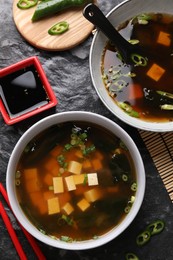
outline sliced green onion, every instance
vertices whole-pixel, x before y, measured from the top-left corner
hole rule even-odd
[[[66,144],[64,147],[66,151],[70,150],[72,148],[72,144]]]
[[[137,39],[131,39],[129,40],[128,41],[128,42],[134,45],[139,43],[139,40]]]
[[[131,189],[132,191],[136,191],[137,189],[137,183],[135,181],[133,184],[132,182]]]
[[[173,110],[173,105],[169,104],[165,104],[160,106],[162,110]]]
[[[95,151],[96,147],[93,145],[91,145],[91,146],[84,149],[83,151],[83,155],[87,155],[94,151]]]
[[[86,140],[87,136],[87,134],[85,133],[83,133],[79,135],[79,138],[82,140]]]
[[[131,106],[128,104],[124,102],[119,102],[118,104],[122,109],[128,113],[129,113],[133,110]]]
[[[41,232],[41,233],[45,235],[46,233],[46,231],[40,228],[37,229]]]
[[[136,66],[146,66],[147,64],[147,59],[144,57],[138,54],[135,53],[131,55],[131,58],[133,62],[134,62]]]
[[[48,187],[49,191],[53,191],[54,189],[54,187],[52,186],[50,186]]]
[[[73,242],[73,239],[67,236],[61,236],[60,239],[61,241],[66,242]]]
[[[21,173],[18,169],[15,174],[15,178],[17,178],[17,179],[21,177]]]
[[[128,151],[128,149],[126,145],[125,145],[123,141],[120,141],[119,146],[120,144],[120,146],[123,150]]]
[[[21,180],[17,179],[15,181],[15,185],[18,186],[19,186],[21,182],[19,181]]]
[[[140,24],[146,25],[147,23],[148,25],[148,21],[152,19],[150,15],[146,14],[141,14],[133,18],[132,22],[135,21],[136,21]]]
[[[83,185],[86,185],[88,181],[88,177],[87,174],[84,174],[84,178]]]
[[[173,99],[173,94],[171,93],[166,92],[162,91],[156,91],[156,93],[160,95],[168,98]]]
[[[71,226],[71,224],[72,226],[74,222],[73,221],[71,217],[70,219],[70,217],[63,214],[61,217],[67,224]]]
[[[129,181],[128,180],[128,176],[125,174],[122,175],[122,180],[125,182]]]
[[[124,211],[127,215],[130,211],[131,207],[130,206],[126,206],[124,210]]]
[[[63,156],[62,154],[58,156],[57,159],[60,166],[63,167],[65,166],[65,159],[64,154]]]
[[[118,102],[119,107],[121,108],[127,113],[131,116],[134,117],[138,118],[139,117],[139,113],[137,111],[133,110],[133,108],[128,104],[124,102]]]

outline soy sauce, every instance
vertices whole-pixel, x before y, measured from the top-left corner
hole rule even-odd
[[[19,114],[23,114],[30,111],[47,104],[49,101],[49,99],[45,90],[42,82],[38,74],[38,73],[33,65],[32,65],[23,69],[16,71],[1,78],[0,79],[0,94],[3,102],[11,118]]]

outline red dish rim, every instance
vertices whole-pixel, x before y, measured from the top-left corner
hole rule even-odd
[[[11,119],[1,99],[0,100],[0,111],[4,119],[5,123],[9,125],[14,124],[18,122],[26,119],[39,113],[51,108],[55,106],[58,102],[54,93],[49,83],[41,64],[39,60],[36,56],[33,56],[21,61],[11,65],[5,68],[0,70],[0,77],[2,77],[21,69],[22,69],[31,65],[34,65],[36,68],[42,82],[43,82],[44,88],[49,98],[49,103],[41,107],[35,109],[31,111],[21,115]]]

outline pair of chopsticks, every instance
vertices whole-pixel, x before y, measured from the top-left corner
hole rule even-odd
[[[0,203],[0,215],[2,218],[9,234],[14,245],[19,256],[21,260],[26,260],[28,259],[21,245],[13,228],[9,218],[3,205],[1,201]],[[35,240],[19,223],[20,226],[23,232],[31,246],[36,255],[39,260],[46,260],[45,256],[43,254],[37,244]],[[5,189],[2,184],[1,182],[0,184],[0,192],[5,200],[10,209],[11,209],[9,201],[6,190]]]

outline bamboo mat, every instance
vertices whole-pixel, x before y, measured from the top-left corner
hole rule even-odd
[[[149,132],[147,131],[139,130],[140,135],[142,138],[147,148],[159,174],[168,193],[173,204],[173,142],[172,137],[173,139],[173,134],[172,132],[162,133]]]

